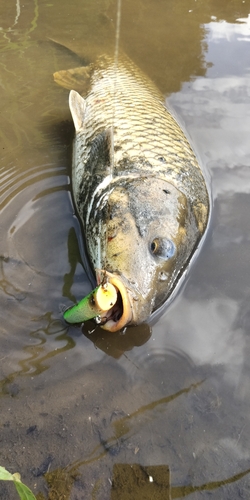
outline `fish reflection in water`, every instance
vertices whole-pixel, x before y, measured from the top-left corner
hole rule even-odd
[[[164,98],[152,82],[124,55],[116,61],[106,54],[89,66],[54,73],[55,81],[70,90],[69,104],[76,131],[74,143],[72,179],[75,203],[84,227],[87,251],[99,285],[104,277],[117,288],[118,296],[116,304],[102,316],[102,328],[111,331],[117,331],[129,324],[136,325],[146,321],[153,311],[157,310],[174,291],[179,280],[195,252],[206,230],[209,211],[209,199],[204,177],[189,143],[181,129],[164,104]]]

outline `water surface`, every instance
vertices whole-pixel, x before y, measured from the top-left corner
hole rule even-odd
[[[126,499],[126,464],[141,466],[147,494],[159,499],[188,497],[192,499],[248,499],[250,495],[250,362],[249,322],[250,274],[249,268],[250,122],[250,6],[248,1],[183,0],[122,2],[121,47],[158,85],[188,136],[208,177],[212,193],[212,216],[206,240],[181,289],[161,318],[151,325],[128,329],[125,335],[89,332],[93,327],[68,328],[62,320],[62,307],[82,298],[92,288],[83,266],[84,256],[81,227],[74,213],[70,187],[71,148],[73,130],[68,109],[68,92],[54,85],[52,72],[81,65],[101,50],[114,45],[116,3],[106,0],[65,1],[13,0],[0,6],[0,92],[1,96],[0,159],[0,292],[1,296],[0,365],[0,463],[12,472],[18,472],[39,498],[117,500],[120,483]],[[3,500],[14,496],[11,485],[0,484],[0,493]],[[147,480],[147,474],[160,474],[161,490]]]

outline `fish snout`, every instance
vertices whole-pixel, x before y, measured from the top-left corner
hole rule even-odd
[[[154,295],[153,290],[148,292],[147,297],[139,291],[135,284],[126,279],[123,275],[113,273],[103,270],[96,270],[97,283],[99,284],[106,281],[114,286],[117,292],[117,300],[113,307],[108,311],[101,315],[101,327],[106,330],[113,332],[118,331],[129,325],[137,325],[147,321],[153,310],[154,306]]]
[[[129,287],[124,278],[117,274],[114,274],[104,270],[96,270],[96,276],[98,285],[99,284],[104,281],[111,283],[116,289],[117,293],[117,300],[113,307],[103,315],[101,317],[102,322],[101,327],[106,330],[113,332],[119,331],[133,321],[133,304],[132,295]]]

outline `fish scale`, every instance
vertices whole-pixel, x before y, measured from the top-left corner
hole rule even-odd
[[[114,165],[113,176],[119,175],[123,168],[120,164],[122,156],[132,157],[140,151],[145,163],[149,162],[156,173],[168,179],[172,172],[171,182],[175,181],[176,186],[178,187],[180,176],[183,170],[183,158],[191,169],[200,169],[194,154],[185,136],[176,121],[166,109],[161,95],[151,82],[130,62],[126,59],[116,67],[112,59],[102,57],[97,63],[102,67],[92,73],[91,90],[86,99],[86,106],[85,127],[86,148],[84,152],[87,160],[90,153],[94,138],[104,130],[114,127],[114,145],[120,149],[114,153]],[[181,189],[192,194],[193,202],[203,203],[207,196],[206,187],[200,183],[199,189],[194,190],[187,175],[182,182]],[[164,150],[165,160],[164,169],[158,159],[161,155]],[[141,160],[137,165],[137,170],[145,170]],[[114,84],[116,92],[115,103],[113,94]],[[82,187],[75,186],[76,191]],[[145,172],[149,173],[146,167]]]

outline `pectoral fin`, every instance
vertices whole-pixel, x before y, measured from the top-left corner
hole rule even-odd
[[[203,234],[207,225],[208,215],[208,209],[203,203],[199,202],[198,202],[196,206],[193,207],[194,214],[196,219],[197,226],[201,234]]]
[[[84,124],[84,120],[85,110],[86,104],[84,99],[79,93],[74,90],[71,90],[69,96],[69,105],[76,132],[83,128]]]

